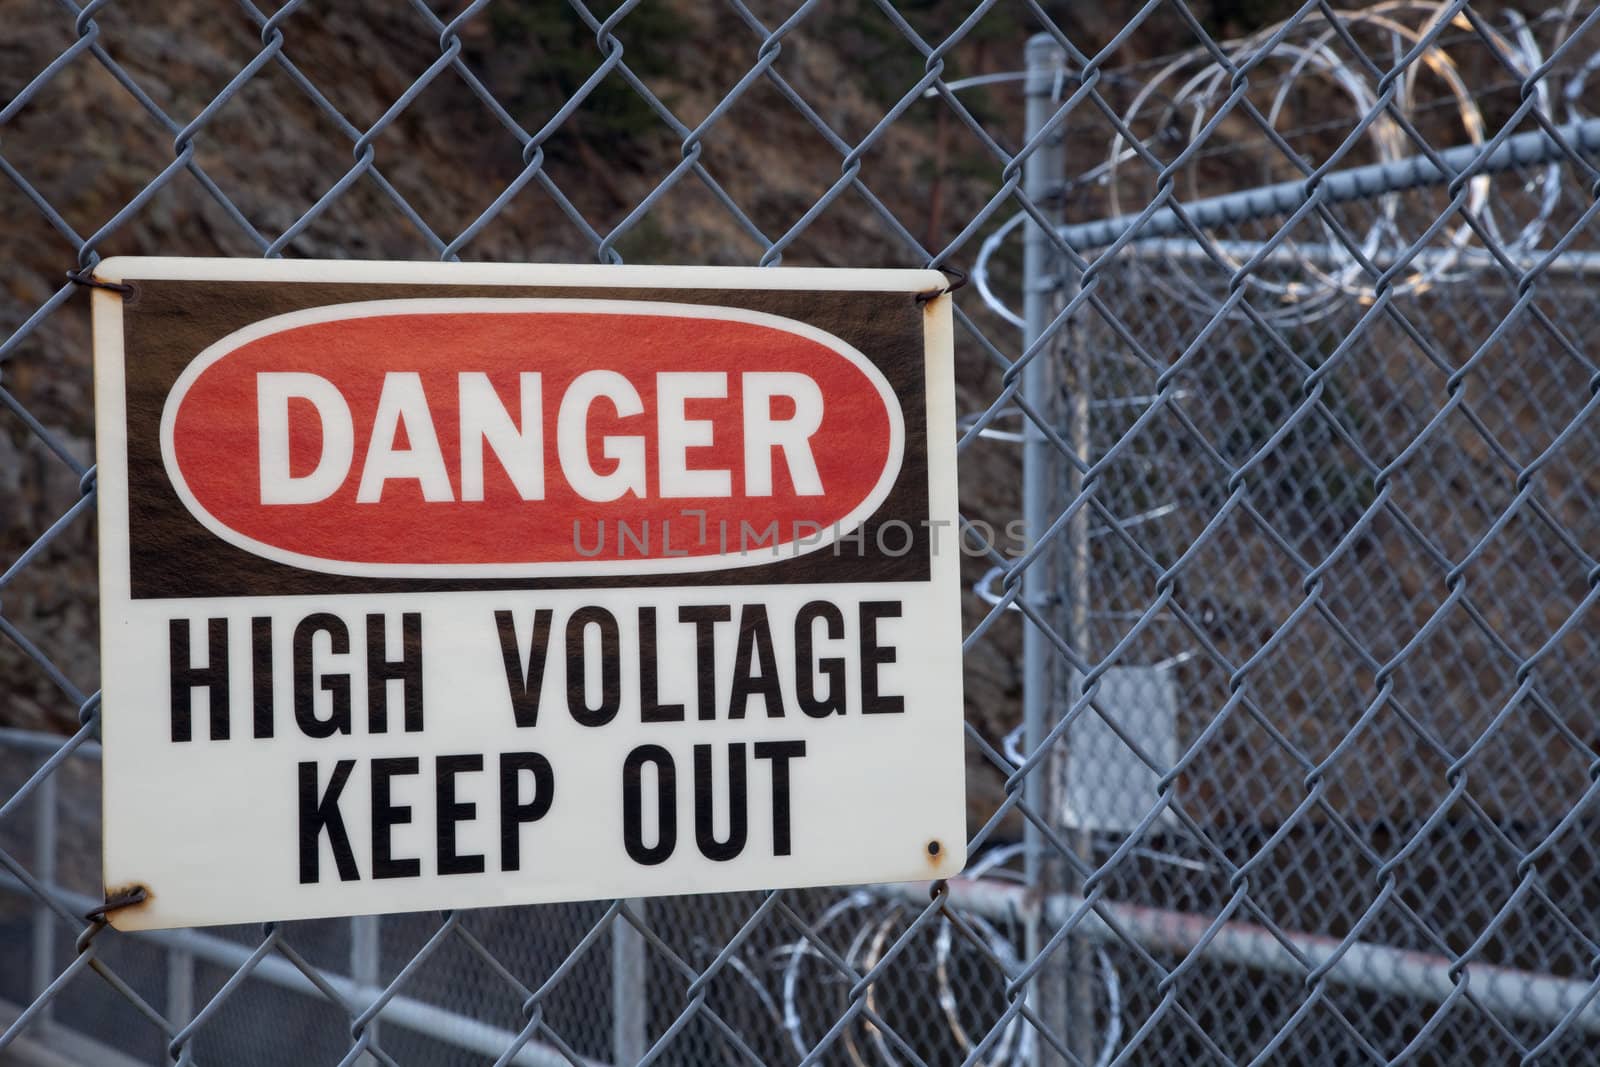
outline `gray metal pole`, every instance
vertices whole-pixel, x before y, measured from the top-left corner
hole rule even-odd
[[[1261,262],[1302,267],[1309,263],[1330,270],[1348,269],[1355,261],[1346,247],[1327,243],[1284,242],[1267,251],[1266,242],[1226,239],[1209,241],[1209,248],[1240,263],[1265,252]],[[1499,260],[1482,248],[1428,248],[1406,258],[1411,272],[1425,273],[1436,271],[1457,276],[1469,271],[1489,272],[1499,270]],[[1156,238],[1147,240],[1140,236],[1122,254],[1164,260],[1211,262],[1208,247],[1190,238]],[[1545,269],[1546,276],[1566,278],[1600,274],[1600,253],[1566,250],[1555,256]],[[1520,270],[1527,270],[1551,254],[1548,246],[1507,250],[1507,258]],[[1367,256],[1378,269],[1387,269],[1401,260],[1401,250],[1385,247]]]
[[[647,1019],[648,1015],[647,959],[644,939],[636,929],[619,916],[613,922],[611,932],[612,951],[613,1063],[618,1067],[637,1064],[648,1049]],[[646,899],[627,900],[628,907],[643,921],[646,915]]]
[[[1535,1021],[1548,1028],[1563,1023],[1589,1034],[1600,1035],[1600,1001],[1591,994],[1589,980],[1477,962],[1465,963],[1446,955],[1359,940],[1347,944],[1337,937],[1297,930],[1271,929],[1238,920],[1217,924],[1215,915],[1182,912],[1104,899],[1079,922],[1082,939],[1115,947],[1130,939],[1155,954],[1186,956],[1192,953],[1215,963],[1234,965],[1302,981],[1310,970],[1326,967],[1326,982],[1344,988],[1413,998],[1438,1005],[1458,996],[1458,986],[1467,981],[1475,1001],[1498,1016]],[[1043,915],[1047,927],[1056,927],[1084,904],[1081,897],[1071,894],[1041,901],[1022,886],[997,880],[955,878],[948,883],[950,906],[1004,923]],[[928,898],[925,882],[870,887],[878,895],[924,907]]]
[[[1467,143],[1437,152],[1444,169],[1423,155],[1329,172],[1322,179],[1322,196],[1327,203],[1361,200],[1411,188],[1447,184],[1455,175],[1478,162],[1483,146]],[[1230,193],[1181,205],[1189,222],[1201,229],[1293,213],[1306,201],[1305,181],[1301,179]],[[1600,119],[1587,119],[1558,127],[1560,145],[1541,129],[1514,135],[1502,142],[1478,167],[1476,173],[1493,173],[1517,167],[1543,164],[1566,157],[1561,144],[1574,151],[1589,154],[1600,153]],[[1080,251],[1110,245],[1134,227],[1138,215],[1125,215],[1060,228],[1059,232],[1072,247]],[[1187,234],[1187,226],[1171,208],[1162,208],[1137,227],[1140,239]]]
[[[187,1026],[194,1016],[195,980],[195,957],[184,949],[169,948],[166,957],[167,986],[166,993],[166,1014],[168,1021],[176,1027]]]
[[[1057,654],[1037,625],[1023,623],[1024,735],[1028,753],[1037,750],[1055,719],[1060,692]],[[1026,421],[1023,448],[1023,518],[1030,548],[1057,517],[1063,462],[1056,448],[1032,421]],[[1030,221],[1024,237],[1024,348],[1034,345],[1057,312],[1060,293],[1054,275],[1058,262],[1046,232]],[[1064,52],[1051,36],[1041,34],[1029,39],[1026,54],[1026,125],[1029,141],[1044,128],[1055,111],[1065,60]],[[1056,226],[1059,208],[1053,199],[1065,172],[1060,137],[1050,137],[1025,161],[1023,189]],[[1067,962],[1059,952],[1053,964],[1041,970],[1029,993],[1031,1005],[1049,1030],[1065,1038],[1069,1031],[1066,982]],[[1023,369],[1023,395],[1042,419],[1055,424],[1060,393],[1059,366],[1053,342]],[[1063,892],[1063,865],[1032,822],[1024,822],[1026,883],[1044,900]],[[1050,620],[1061,601],[1055,552],[1044,552],[1037,556],[1024,577],[1023,595],[1030,606]],[[1032,810],[1051,820],[1059,813],[1059,761],[1053,757],[1038,767],[1024,782],[1024,798]],[[1035,958],[1050,935],[1043,923],[1031,920],[1025,929],[1028,958]],[[1045,1042],[1035,1043],[1035,1064],[1053,1065],[1062,1061]]]
[[[350,945],[350,971],[352,981],[362,988],[382,988],[381,973],[381,944],[380,917],[373,915],[352,916],[349,927]],[[364,1052],[358,1060],[359,1067],[372,1067],[378,1062],[370,1052]],[[379,1021],[376,1017],[368,1024],[374,1043],[379,1040]]]

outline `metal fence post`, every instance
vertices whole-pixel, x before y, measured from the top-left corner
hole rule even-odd
[[[1023,458],[1023,511],[1029,549],[1056,518],[1063,463],[1057,448],[1034,423],[1025,420]],[[1052,725],[1058,706],[1058,655],[1038,626],[1024,623],[1024,729],[1026,752],[1035,752]],[[1047,232],[1030,222],[1024,238],[1024,350],[1032,346],[1044,334],[1058,307],[1059,290],[1054,275],[1057,262]],[[1066,55],[1052,37],[1040,33],[1029,40],[1026,53],[1026,128],[1029,141],[1045,126],[1054,112]],[[1061,140],[1053,134],[1025,160],[1024,189],[1031,201],[1057,226],[1059,210],[1056,194],[1064,173]],[[1040,419],[1055,423],[1060,386],[1053,342],[1024,367],[1023,394]],[[1052,853],[1037,825],[1025,821],[1025,871],[1028,884],[1043,900],[1064,890],[1062,860]],[[1042,969],[1030,993],[1034,1008],[1052,1033],[1067,1035],[1065,967],[1059,963]],[[1047,620],[1054,620],[1060,603],[1054,552],[1046,551],[1034,560],[1024,578],[1027,602]],[[1053,756],[1026,778],[1023,796],[1032,810],[1049,819],[1058,812],[1060,760]],[[1034,959],[1050,936],[1040,917],[1033,918],[1027,929],[1027,956]],[[1046,1041],[1035,1042],[1037,1063],[1057,1062]]]
[[[381,989],[381,945],[378,915],[354,916],[350,921],[350,972],[352,980],[363,990]],[[375,1017],[368,1025],[374,1044],[379,1040],[378,1021]],[[370,1053],[365,1053],[358,1062],[364,1066],[378,1062]]]
[[[166,951],[166,1017],[174,1026],[182,1027],[192,1020],[194,1012],[195,970],[195,956],[185,949],[169,946]]]
[[[612,1017],[613,1063],[618,1067],[639,1063],[648,1047],[647,1022],[648,1012],[645,944],[642,935],[620,916],[613,920],[611,933],[612,947]],[[627,907],[643,922],[646,918],[646,901],[642,899],[626,900]]]

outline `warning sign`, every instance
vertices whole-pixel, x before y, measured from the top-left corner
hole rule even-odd
[[[101,263],[95,277],[131,288],[94,292],[103,648],[104,870],[108,892],[143,887],[142,902],[113,912],[113,925],[135,929],[394,911],[948,877],[963,866],[965,837],[951,319],[938,272],[399,264],[122,258]]]

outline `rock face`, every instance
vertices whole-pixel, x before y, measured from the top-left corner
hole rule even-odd
[[[271,59],[184,139],[193,163],[170,174],[177,131],[209,105],[262,49],[262,27],[243,14],[190,0],[97,13],[94,47],[30,90],[31,79],[77,40],[72,21],[50,4],[13,0],[0,50],[0,99],[24,99],[3,130],[3,158],[27,184],[0,180],[5,299],[0,305],[0,336],[10,336],[59,290],[80,239],[117,220],[94,244],[99,254],[260,255],[276,241],[286,256],[435,259],[447,245],[464,259],[595,262],[601,238],[649,203],[605,248],[629,262],[754,264],[771,241],[785,238],[781,261],[790,265],[909,266],[927,262],[915,244],[939,248],[982,208],[994,183],[980,143],[958,139],[923,101],[877,136],[861,161],[863,186],[837,189],[843,157],[922,76],[923,57],[869,4],[820,15],[784,39],[780,88],[760,78],[706,129],[690,137],[756,62],[765,34],[727,9],[678,1],[644,7],[619,27],[628,67],[655,99],[646,99],[617,71],[590,88],[584,85],[606,54],[575,14],[503,4],[460,28],[461,58],[499,104],[490,106],[450,67],[388,121],[385,113],[439,57],[439,27],[416,11],[363,1],[295,12],[282,22],[284,64]],[[0,676],[6,678],[5,724],[64,730],[76,727],[77,705],[60,683],[92,693],[97,677],[93,519],[83,513],[0,593],[0,610],[66,678],[57,678],[13,642],[0,639]],[[81,467],[93,462],[93,406],[87,294],[75,292],[14,339],[0,383]],[[8,412],[0,418],[0,560],[13,561],[79,499],[78,474]],[[967,670],[972,720],[996,743],[1016,714],[1015,628],[1006,619]],[[990,449],[963,490],[966,510],[1001,527],[1016,513],[1016,457],[1010,449]],[[997,17],[962,55],[974,71],[1013,66],[1029,29],[1010,15]],[[998,364],[968,337],[960,346],[962,408],[980,410],[1000,387]],[[1020,132],[1014,90],[970,101],[1008,142]],[[361,157],[355,141],[376,123],[371,166],[330,197]],[[971,302],[982,327],[1010,346],[1012,330]],[[802,97],[835,134],[828,139],[783,94]],[[794,227],[822,197],[830,205],[798,231]],[[997,780],[984,778],[986,811],[999,799]],[[680,181],[673,176],[686,154],[698,162]],[[117,216],[155,181],[157,186],[129,215]],[[587,92],[569,116],[557,116],[564,103]],[[895,217],[887,224],[862,189]],[[148,107],[118,79],[138,85]]]
[[[777,241],[786,265],[918,266],[981,218],[951,258],[963,264],[1016,207],[994,200],[1010,176],[984,137],[1010,152],[1023,142],[1021,99],[1014,83],[963,93],[966,116],[922,98],[879,127],[928,66],[906,29],[938,42],[966,12],[953,2],[916,6],[898,28],[870,3],[828,5],[784,36],[775,57],[762,43],[786,13],[758,3],[748,21],[734,8],[675,0],[642,6],[619,23],[620,66],[591,86],[590,75],[619,53],[566,8],[500,3],[464,23],[441,57],[441,25],[421,7],[363,1],[296,8],[267,31],[249,9],[189,1],[104,7],[84,33],[45,0],[5,0],[0,48],[0,99],[17,101],[0,130],[0,264],[1,385],[71,462],[52,452],[13,410],[0,415],[0,561],[9,566],[80,499],[78,468],[93,461],[88,296],[74,291],[41,317],[86,236],[100,255],[141,254],[578,261],[754,263]],[[1230,265],[1122,256],[1103,273],[1099,301],[1070,338],[1095,364],[1093,450],[1112,449],[1138,412],[1116,405],[1156,390],[1159,369],[1183,358],[1184,418],[1156,418],[1101,476],[1089,553],[1092,649],[1102,655],[1157,597],[1157,576],[1187,551],[1231,496],[1227,464],[1244,464],[1300,406],[1306,374],[1360,324],[1371,294],[1351,293],[1340,312],[1277,333],[1241,319],[1195,343],[1229,289]],[[1252,469],[1251,504],[1210,533],[1173,593],[1189,622],[1149,632],[1127,658],[1144,665],[1211,649],[1175,665],[1178,752],[1229,704],[1231,669],[1261,650],[1301,603],[1308,569],[1337,546],[1374,499],[1374,472],[1427,423],[1448,393],[1435,356],[1458,364],[1479,347],[1517,300],[1513,285],[1494,277],[1472,291],[1413,288],[1397,300],[1436,340],[1430,355],[1388,322],[1368,331],[1313,417]],[[1374,697],[1373,672],[1438,608],[1448,567],[1385,514],[1323,578],[1347,636],[1309,620],[1257,666],[1254,705],[1234,712],[1184,780],[1198,802],[1266,822],[1304,796],[1305,767],[1273,735],[1320,760]],[[1507,336],[1477,379],[1500,436],[1453,426],[1393,482],[1411,522],[1461,558],[1516,492],[1503,441],[1526,463],[1550,443],[1585,382],[1546,330]],[[0,590],[0,616],[38,649],[0,639],[5,724],[68,730],[97,676],[94,533],[85,511]],[[1494,628],[1528,655],[1583,595],[1583,567],[1550,528],[1518,522],[1500,534],[1473,587]],[[1393,677],[1409,708],[1428,708],[1458,753],[1493,716],[1513,672],[1492,639],[1453,624],[1436,633],[1435,667]],[[1116,131],[1098,108],[1083,107],[1067,125],[1068,183],[1060,209],[1072,221],[1139,209],[1159,192],[1155,169],[1127,156],[1107,173]],[[1222,116],[1177,188],[1188,199],[1301,174],[1238,110]],[[966,659],[968,722],[994,750],[1020,718],[1019,616],[998,619]],[[958,334],[958,403],[981,413],[1003,392],[1018,333],[968,291],[958,301],[971,326]],[[1363,760],[1347,761],[1349,811],[1375,818],[1373,775],[1422,775],[1435,792],[1447,761],[1401,719],[1367,732]],[[962,457],[962,513],[1002,531],[1021,511],[1018,447],[981,438]],[[1162,12],[1122,45],[1099,94],[1120,112],[1160,68],[1149,60],[1194,43],[1183,23]],[[1016,70],[1033,24],[998,6],[944,58],[946,78]],[[1595,545],[1588,439],[1546,465],[1551,514],[1574,543]],[[1475,98],[1490,130],[1518,105],[1516,87],[1481,46],[1451,52],[1465,84],[1500,86]],[[1325,118],[1326,94],[1288,96],[1282,125],[1307,128],[1293,146],[1313,162],[1326,158],[1348,131]],[[1584,776],[1563,713],[1506,745],[1505,760],[1556,753],[1566,782]],[[1169,159],[1196,127],[1187,104],[1134,111],[1136,132]],[[1253,29],[1296,4],[1190,4],[1218,37]],[[1071,4],[1058,21],[1088,51],[1120,31],[1125,13]],[[971,810],[982,821],[1003,798],[1003,773],[973,744]],[[1550,662],[1571,694],[1595,694],[1580,627]],[[1411,241],[1449,204],[1441,190],[1405,202],[1384,225]],[[1540,195],[1540,172],[1495,190],[1509,236]],[[1456,110],[1418,108],[1421,134],[1442,147],[1465,137]],[[993,264],[1013,293],[1020,255],[1013,239]],[[1363,234],[1377,217],[1370,204],[1349,208],[1348,225]],[[1216,235],[1262,240],[1283,220]],[[39,86],[33,79],[73,46],[81,50]],[[975,595],[964,604],[969,629],[990,609]],[[1562,810],[1556,794],[1525,801],[1529,812]],[[996,560],[970,558],[965,577],[976,584]],[[1576,217],[1568,198],[1548,223],[1551,234]],[[1593,325],[1562,320],[1579,351]],[[769,58],[778,79],[742,80]],[[1430,810],[1422,798],[1402,805],[1407,820]],[[1529,583],[1561,591],[1540,601]],[[1359,144],[1350,165],[1374,158]]]

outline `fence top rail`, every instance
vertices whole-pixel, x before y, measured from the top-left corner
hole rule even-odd
[[[1463,173],[1486,174],[1555,161],[1570,152],[1600,153],[1600,117],[1559,125],[1553,135],[1542,128],[1508,137],[1486,155],[1482,144],[1459,145],[1437,152],[1438,161],[1422,155],[1328,172],[1317,185],[1324,202],[1347,202],[1420,187],[1447,184]],[[1139,239],[1169,237],[1188,233],[1190,225],[1203,229],[1286,215],[1302,207],[1308,196],[1307,179],[1297,179],[1211,197],[1180,205],[1181,211],[1165,207],[1145,218],[1137,213],[1059,227],[1058,235],[1078,252],[1109,246],[1134,229]]]
[[[1267,251],[1265,242],[1224,239],[1213,241],[1211,249],[1187,238],[1140,238],[1129,245],[1129,254],[1142,258],[1211,262],[1213,251],[1229,259],[1242,261],[1261,256],[1261,262],[1299,266],[1309,263],[1322,267],[1351,265],[1356,261],[1347,248],[1339,245],[1286,240]],[[1474,248],[1424,249],[1406,260],[1422,270],[1488,271],[1497,269],[1501,261],[1485,250]],[[1581,277],[1600,274],[1600,252],[1565,250],[1551,258],[1545,270],[1547,274]],[[1506,253],[1508,258],[1526,270],[1551,255],[1551,248],[1536,248]],[[1367,257],[1379,268],[1387,268],[1400,261],[1402,253],[1396,250],[1381,250]]]
[[[0,747],[26,751],[47,755],[56,753],[68,739],[56,734],[11,727],[0,727]],[[96,760],[101,758],[101,745],[94,741],[85,741],[76,747],[74,754]]]

